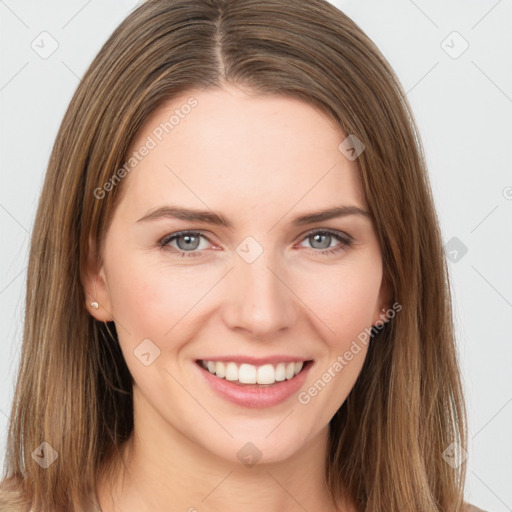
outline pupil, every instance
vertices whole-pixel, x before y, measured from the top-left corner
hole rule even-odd
[[[180,246],[179,240],[183,238],[186,242],[186,246],[184,247],[180,247],[180,249],[187,249],[185,248],[192,249],[196,249],[198,245],[198,237],[191,235],[183,235],[177,239],[178,241],[178,246]],[[194,244],[194,238],[196,243]]]
[[[318,247],[316,248],[324,249],[329,247],[329,243],[325,244],[325,241],[329,239],[330,237],[330,235],[316,234],[317,235],[313,235],[313,239],[317,242],[319,237],[324,237],[324,242],[322,247]]]

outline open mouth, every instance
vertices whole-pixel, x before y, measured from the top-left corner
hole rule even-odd
[[[196,364],[203,368],[211,374],[219,378],[241,386],[253,386],[257,385],[263,387],[272,386],[279,383],[292,380],[303,371],[313,364],[313,360],[304,361],[282,362],[271,364],[265,364],[260,366],[244,363],[227,362],[219,361],[196,360]]]

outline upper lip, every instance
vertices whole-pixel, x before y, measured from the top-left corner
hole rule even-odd
[[[246,363],[256,366],[261,366],[267,364],[271,364],[295,362],[304,362],[311,360],[300,356],[280,355],[261,357],[256,357],[241,355],[226,355],[224,356],[215,356],[207,357],[197,360],[200,361],[225,362],[234,362],[240,364]]]

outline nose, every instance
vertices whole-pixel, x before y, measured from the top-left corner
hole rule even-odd
[[[287,273],[285,267],[275,259],[270,257],[270,251],[264,251],[256,261],[249,263],[237,256],[232,270],[229,274],[226,286],[226,298],[224,302],[223,313],[224,322],[230,329],[241,330],[245,331],[254,337],[262,339],[269,338],[290,327],[296,322],[297,314],[297,300],[293,292],[287,285]]]

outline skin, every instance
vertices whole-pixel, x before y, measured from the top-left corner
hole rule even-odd
[[[134,379],[134,436],[124,447],[127,474],[116,475],[111,489],[100,475],[97,494],[103,512],[135,512],[175,510],[268,512],[334,510],[329,501],[324,476],[329,421],[347,397],[360,372],[367,350],[366,346],[305,406],[294,397],[267,409],[251,409],[225,401],[201,378],[195,360],[228,354],[263,356],[284,354],[315,360],[303,390],[309,388],[350,346],[360,333],[377,322],[388,305],[378,237],[370,217],[352,215],[296,227],[290,225],[295,216],[347,204],[367,210],[357,165],[337,149],[346,136],[326,115],[296,99],[276,95],[260,96],[230,84],[221,89],[191,91],[162,106],[147,121],[132,144],[132,151],[142,146],[152,131],[193,95],[199,103],[124,179],[122,196],[106,236],[101,267],[91,257],[86,282],[87,301],[96,300],[100,307],[89,311],[100,321],[115,320],[123,355]],[[158,207],[170,204],[216,212],[231,221],[232,228],[169,218],[137,222]],[[183,238],[170,243],[177,252],[159,246],[159,239],[182,230],[196,230],[204,234],[194,258],[177,255],[188,247]],[[160,349],[160,356],[146,367],[133,352],[148,337]],[[248,235],[259,243],[264,252],[250,264],[235,251]],[[261,460],[251,468],[241,463],[236,453],[249,441],[263,454]],[[349,234],[354,242],[348,247],[334,237],[315,241],[309,231],[327,229]],[[342,249],[333,254],[320,254],[325,247]],[[343,510],[356,510],[348,500]]]

